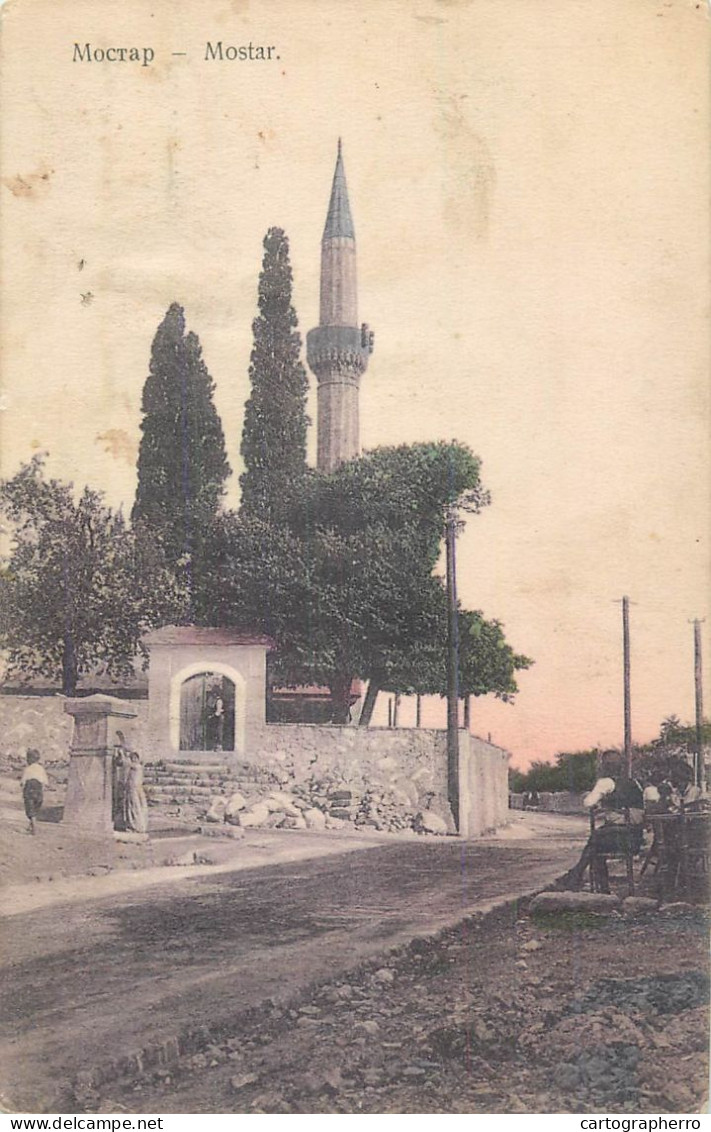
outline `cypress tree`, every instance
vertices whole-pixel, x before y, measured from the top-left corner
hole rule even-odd
[[[246,470],[240,478],[242,493],[241,510],[243,515],[252,515],[271,520],[279,519],[287,489],[306,472],[306,434],[309,421],[306,412],[307,376],[300,359],[301,343],[296,314],[292,304],[292,271],[290,263],[288,239],[282,229],[270,227],[263,242],[264,254],[258,292],[259,315],[253,322],[253,345],[249,370],[251,393],[246,404],[241,448]]]
[[[223,429],[213,401],[214,384],[204,363],[198,337],[192,333],[185,334],[184,308],[173,302],[156,332],[153,343],[148,377],[144,385],[142,401],[143,420],[138,462],[138,486],[132,513],[132,522],[144,524],[160,535],[168,560],[175,566],[182,565],[191,577],[206,532],[218,509],[230,469],[226,458]]]

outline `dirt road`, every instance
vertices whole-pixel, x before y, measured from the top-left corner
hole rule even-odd
[[[268,999],[285,1002],[302,988],[353,968],[368,958],[501,899],[541,888],[571,865],[584,834],[583,823],[539,824],[540,836],[504,841],[461,843],[453,839],[376,842],[366,848],[330,856],[232,872],[215,870],[178,883],[157,884],[121,894],[68,901],[6,919],[3,928],[6,961],[3,976],[3,1092],[9,1109],[73,1111],[56,1107],[69,1082],[82,1068],[106,1063],[194,1026],[236,1017]]]

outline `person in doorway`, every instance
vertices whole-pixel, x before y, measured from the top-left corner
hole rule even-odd
[[[609,894],[610,888],[606,856],[626,853],[630,847],[633,853],[638,853],[641,846],[644,816],[644,804],[642,788],[635,780],[628,777],[624,771],[619,753],[615,751],[603,752],[600,762],[599,776],[591,791],[582,799],[585,808],[600,815],[602,823],[594,828],[577,864],[565,877],[565,887],[575,890],[581,887],[586,868],[592,866],[596,889]]]
[[[213,711],[215,722],[215,750],[220,752],[223,748],[225,713],[223,697],[218,693],[215,698]]]
[[[143,786],[143,767],[138,752],[131,752],[128,757],[128,770],[126,775],[124,805],[123,811],[124,827],[125,831],[143,834],[147,833],[148,827],[148,811],[147,802]]]
[[[48,785],[47,773],[41,762],[40,752],[35,749],[28,749],[26,753],[26,766],[21,777],[21,785],[25,812],[29,823],[29,833],[35,835],[35,820],[42,807],[44,787]]]

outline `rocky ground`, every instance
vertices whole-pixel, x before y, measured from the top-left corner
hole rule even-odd
[[[378,936],[377,957],[292,995],[221,1018],[219,1027],[196,1038],[185,1055],[159,1072],[93,1086],[91,1076],[77,1078],[67,1111],[254,1113],[694,1112],[702,1108],[707,1079],[708,1015],[707,918],[703,909],[673,908],[634,917],[561,914],[534,919],[523,901],[491,915],[477,915],[433,938],[418,938],[393,950]],[[15,914],[48,908],[32,925],[52,937],[72,901],[96,898],[97,940],[121,939],[122,904],[170,899],[158,876],[177,873],[166,864],[195,864],[189,875],[205,874],[184,908],[200,922],[206,899],[225,902],[227,879],[210,881],[211,870],[253,869],[275,860],[343,852],[365,836],[384,846],[367,851],[399,857],[398,836],[373,829],[356,833],[351,822],[334,831],[235,828],[223,822],[211,831],[221,836],[154,839],[147,844],[95,843],[50,820],[61,813],[62,782],[48,792],[45,819],[34,838],[26,834],[16,780],[0,781],[7,845],[1,870]],[[558,853],[570,863],[580,848],[556,849],[556,839],[580,826],[579,820],[516,814],[507,833],[509,866],[503,872],[494,865],[500,850],[462,847],[472,857],[457,884],[480,878],[484,892],[514,885],[514,842],[521,840],[521,864]],[[357,853],[337,865],[339,899],[363,866]],[[428,854],[447,851],[448,837],[419,837],[410,829],[410,838]],[[306,866],[297,869],[299,900],[314,900]],[[142,954],[149,942],[128,933],[120,947]],[[120,896],[127,886],[126,870],[135,875],[136,895]],[[85,938],[87,972],[97,962]],[[116,872],[116,894],[108,906],[110,876]],[[205,963],[207,938],[202,927],[200,963]],[[398,892],[409,873],[396,867]],[[386,899],[393,928],[400,914]],[[654,878],[647,875],[645,888],[653,895]],[[463,910],[473,896],[461,890]],[[80,914],[88,931],[88,907]],[[361,907],[357,893],[351,916]]]
[[[708,1077],[708,920],[704,910],[678,907],[636,918],[562,915],[535,918],[521,905],[469,920],[435,938],[420,940],[302,995],[288,1007],[267,1004],[248,1020],[163,1071],[93,1089],[76,1086],[77,1111],[131,1112],[282,1113],[668,1112],[693,1113],[703,1108]]]

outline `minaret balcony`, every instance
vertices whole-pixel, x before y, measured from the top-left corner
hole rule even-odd
[[[309,366],[319,379],[333,373],[348,374],[357,377],[365,371],[372,346],[369,335],[364,335],[361,328],[357,327],[329,325],[315,328],[307,333],[307,358]]]

